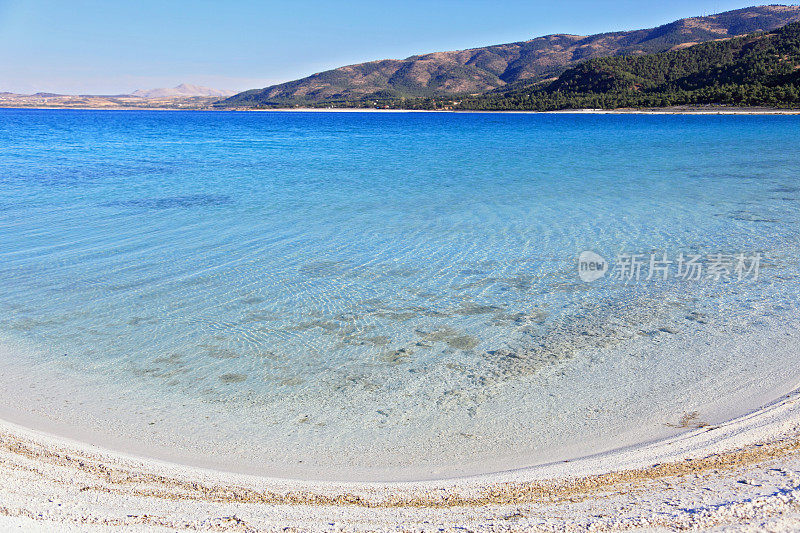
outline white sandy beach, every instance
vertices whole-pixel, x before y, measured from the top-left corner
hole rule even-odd
[[[554,111],[527,111],[506,110],[502,111],[448,110],[394,109],[359,108],[278,108],[266,109],[244,108],[202,108],[196,109],[188,108],[152,107],[151,108],[119,106],[121,107],[57,106],[0,106],[0,109],[59,110],[112,111],[180,111],[249,112],[263,113],[268,112],[303,112],[326,113],[428,113],[511,114],[594,114],[677,115],[800,115],[800,109],[742,108],[664,108],[642,109],[627,108],[615,109],[570,109]]]
[[[800,396],[794,392],[763,409],[720,426],[699,428],[686,435],[648,445],[574,461],[476,477],[439,481],[396,483],[348,483],[291,481],[217,472],[125,455],[36,432],[4,421],[0,426],[0,467],[3,481],[0,491],[0,526],[3,530],[128,531],[262,531],[285,530],[336,531],[389,530],[436,531],[462,529],[477,531],[589,531],[647,529],[702,529],[791,531],[800,528]]]

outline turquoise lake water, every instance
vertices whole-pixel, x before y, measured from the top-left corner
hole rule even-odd
[[[227,469],[312,477],[431,477],[488,471],[580,455],[673,434],[695,423],[716,423],[773,400],[797,383],[800,226],[800,117],[361,113],[262,113],[0,110],[0,337],[4,391],[14,415],[133,451]],[[577,256],[590,249],[610,264],[605,277],[587,284],[579,277]],[[701,255],[705,269],[699,281],[678,277],[678,256]],[[618,275],[623,254],[639,254],[644,264],[640,279]],[[646,280],[651,253],[672,261],[667,276]],[[727,276],[710,276],[714,253],[728,258]],[[735,271],[739,253],[758,271]]]

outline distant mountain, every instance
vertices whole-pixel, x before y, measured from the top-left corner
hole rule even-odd
[[[793,108],[800,107],[800,22],[787,25],[771,32],[752,34],[719,42],[709,42],[683,49],[641,56],[609,57],[590,60],[568,70],[553,82],[511,91],[503,91],[465,99],[457,107],[461,109],[524,110],[549,110],[582,108],[661,107],[687,105],[707,105],[760,106]]]
[[[188,97],[227,97],[235,94],[235,91],[219,90],[207,87],[185,84],[181,84],[173,88],[162,88],[147,90],[137,90],[130,95],[144,98],[165,98]]]
[[[221,98],[217,96],[206,97],[182,96],[159,98],[146,98],[129,95],[63,95],[41,92],[34,94],[19,94],[7,92],[0,92],[0,107],[7,108],[34,108],[38,107],[84,109],[211,109],[212,104]]]
[[[733,37],[760,31],[769,31],[800,20],[800,6],[769,5],[736,10],[709,16],[683,19],[656,28],[585,36],[562,34],[549,35],[526,41],[458,51],[442,52],[413,56],[403,60],[380,60],[337,68],[294,81],[241,93],[221,102],[222,106],[264,106],[288,104],[317,104],[328,102],[354,101],[375,98],[424,97],[486,93],[495,89],[522,86],[559,75],[570,67],[588,59],[610,56],[639,55],[682,48],[703,42]]]

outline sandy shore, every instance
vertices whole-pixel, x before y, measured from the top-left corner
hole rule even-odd
[[[398,109],[351,108],[276,108],[272,109],[228,108],[223,109],[209,108],[136,107],[121,106],[115,107],[47,106],[4,106],[0,105],[0,109],[61,110],[67,109],[76,110],[133,111],[192,111],[235,112],[304,112],[327,113],[476,113],[531,114],[627,114],[650,115],[800,115],[800,109],[744,108],[664,108],[642,109],[627,108],[615,109],[584,109],[549,111],[514,111],[442,110]]]
[[[417,113],[480,113],[527,114],[599,114],[603,115],[612,114],[663,115],[800,115],[800,109],[743,108],[664,108],[642,109],[627,108],[615,109],[575,109],[552,111],[526,111],[522,110],[494,111],[464,110],[420,110],[386,109],[334,108],[280,108],[278,109],[229,109],[229,111],[246,111],[263,112],[270,111],[293,112],[372,112]]]
[[[437,481],[393,483],[301,482],[218,472],[128,456],[41,433],[0,421],[0,530],[174,531],[353,530],[451,530],[510,531],[676,529],[797,530],[800,526],[800,395],[794,393],[758,411],[716,427],[704,427],[670,440],[578,460],[476,477]]]
[[[678,108],[664,108],[642,109],[625,108],[612,110],[598,109],[566,110],[546,112],[554,114],[633,114],[656,115],[796,115],[800,114],[800,109],[744,108],[721,108],[717,107],[701,108]]]

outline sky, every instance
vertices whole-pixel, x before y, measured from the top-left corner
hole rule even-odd
[[[268,86],[339,66],[377,59],[400,58],[433,51],[454,50],[524,40],[551,33],[587,34],[652,27],[685,17],[716,13],[759,3],[718,0],[549,0],[408,0],[388,3],[377,0],[326,1],[162,0],[105,1],[0,0],[0,91],[24,93],[49,92],[68,94],[125,94],[133,91],[188,83],[238,91]]]

